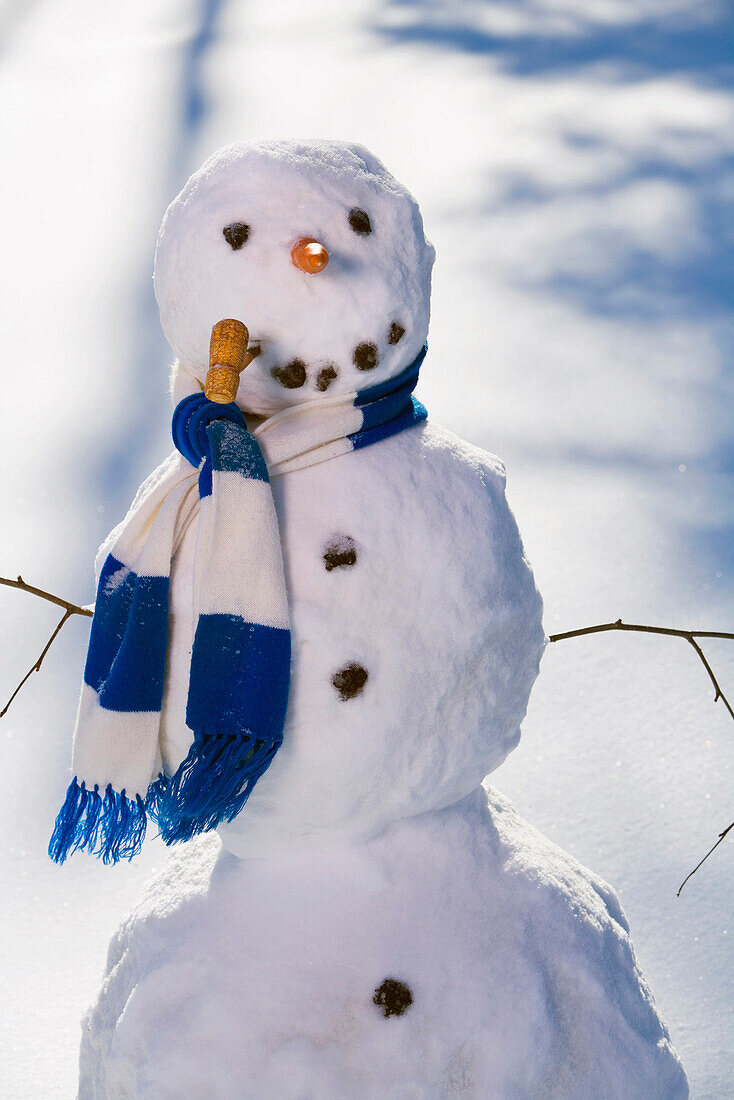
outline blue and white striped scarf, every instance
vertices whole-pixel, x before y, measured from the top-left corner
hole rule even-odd
[[[177,449],[142,485],[126,517],[100,549],[101,568],[74,741],[72,778],[49,845],[50,858],[60,863],[75,849],[88,849],[108,863],[135,856],[142,844],[150,814],[167,844],[188,839],[236,817],[282,743],[290,676],[290,640],[288,604],[278,526],[269,479],[372,444],[425,419],[427,410],[412,396],[426,348],[399,377],[356,393],[320,398],[280,411],[250,431],[238,406],[213,404],[200,392],[183,399],[173,413],[173,436]],[[200,514],[194,566],[195,634],[190,666],[186,724],[192,735],[190,751],[173,776],[164,775],[159,743],[167,644],[170,564],[197,509]]]

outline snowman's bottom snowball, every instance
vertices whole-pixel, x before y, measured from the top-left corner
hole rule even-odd
[[[438,1098],[598,1100],[687,1097],[686,1078],[635,959],[624,918],[613,891],[519,819],[504,798],[479,791],[452,808],[403,822],[361,848],[304,851],[274,860],[238,860],[223,850],[216,836],[192,844],[172,859],[112,942],[104,987],[82,1028],[80,1100],[313,1100]],[[413,999],[402,1012],[386,1015],[381,1000],[387,978],[407,986]]]

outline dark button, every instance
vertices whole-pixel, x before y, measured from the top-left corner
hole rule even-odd
[[[413,1002],[413,996],[409,987],[402,981],[392,978],[386,978],[374,992],[373,999],[374,1004],[381,1008],[385,1017],[403,1015]]]
[[[348,700],[355,697],[361,693],[368,679],[368,671],[356,663],[351,663],[334,674],[332,681],[342,700]]]
[[[323,556],[326,570],[330,572],[338,567],[347,567],[356,564],[357,558],[357,552],[354,540],[350,536],[340,535],[334,538],[325,549]]]

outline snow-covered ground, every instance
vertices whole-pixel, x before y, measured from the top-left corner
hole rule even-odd
[[[6,0],[0,7],[2,126],[4,445],[0,570],[83,601],[92,599],[91,562],[97,545],[152,465],[168,451],[167,349],[158,330],[150,278],[156,229],[166,202],[209,151],[227,141],[251,137],[324,136],[361,141],[376,152],[418,198],[437,253],[430,349],[419,391],[433,418],[507,460],[509,491],[543,595],[548,632],[613,619],[728,630],[733,629],[731,299],[734,116],[730,15],[710,0],[403,0],[297,4],[292,0],[163,0],[100,6],[91,0]],[[726,1096],[734,1079],[731,890],[734,845],[727,841],[676,900],[677,884],[733,816],[734,729],[690,646],[672,639],[607,635],[551,645],[531,701],[522,744],[492,779],[527,819],[614,884],[621,894],[641,962],[683,1058],[696,1098]],[[167,852],[154,841],[135,865],[108,869],[80,856],[59,870],[48,862],[44,850],[65,781],[87,624],[74,620],[0,726],[4,768],[0,908],[3,990],[0,996],[0,1093],[25,1100],[73,1096],[81,1015],[96,993],[109,937]],[[0,665],[7,695],[34,658],[55,621],[53,610],[10,590],[1,601]],[[722,682],[734,695],[734,649],[726,642],[706,646]]]

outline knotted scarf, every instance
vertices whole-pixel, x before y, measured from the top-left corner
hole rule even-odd
[[[426,418],[426,409],[412,396],[426,347],[404,372],[382,384],[349,394],[321,397],[280,411],[250,430],[238,406],[215,404],[198,392],[183,399],[174,410],[172,432],[176,449],[142,485],[125,519],[110,534],[100,550],[101,567],[74,740],[72,778],[49,845],[50,857],[60,863],[77,848],[94,852],[107,863],[134,856],[141,848],[149,815],[154,819],[166,844],[188,839],[236,817],[282,743],[290,679],[290,638],[288,605],[278,524],[269,480],[379,441]],[[189,753],[172,776],[165,776],[158,742],[166,663],[170,569],[181,539],[198,509],[199,519],[194,567],[195,633],[190,663],[186,723],[192,737]]]

